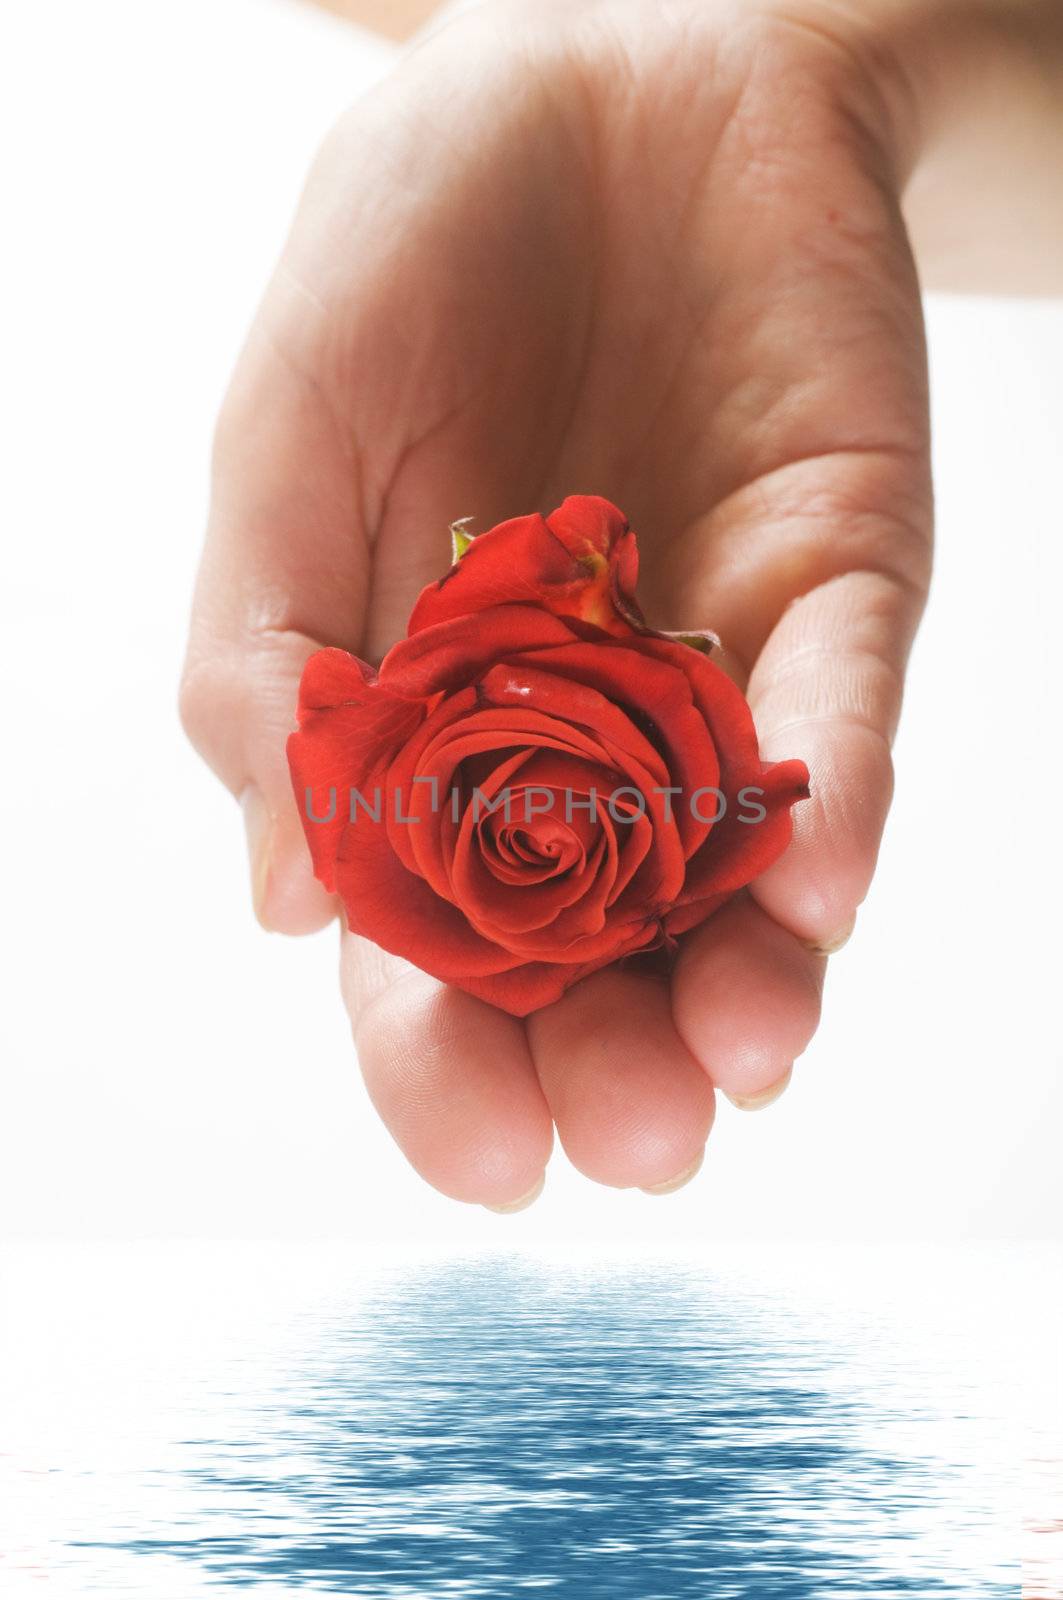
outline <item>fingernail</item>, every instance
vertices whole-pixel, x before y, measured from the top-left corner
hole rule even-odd
[[[673,1193],[688,1184],[696,1175],[702,1167],[705,1153],[703,1149],[692,1163],[675,1176],[658,1184],[643,1186],[643,1193],[656,1196]]]
[[[251,873],[251,887],[254,912],[261,925],[269,931],[269,925],[265,918],[265,907],[270,875],[272,823],[263,795],[256,785],[248,784],[241,792],[239,799],[244,818]]]
[[[760,1093],[751,1095],[738,1095],[724,1091],[727,1098],[736,1108],[746,1111],[753,1111],[765,1108],[781,1096],[791,1080],[793,1069],[791,1065],[781,1077]]]
[[[822,941],[808,941],[806,947],[815,953],[828,956],[838,952],[847,944],[854,930],[856,921],[855,914],[848,925],[835,936]]]
[[[538,1198],[542,1192],[545,1184],[545,1173],[543,1173],[532,1189],[514,1201],[502,1203],[485,1205],[485,1209],[502,1214],[510,1214],[519,1212],[531,1206]]]

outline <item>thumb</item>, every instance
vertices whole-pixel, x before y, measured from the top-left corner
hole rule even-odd
[[[284,750],[293,726],[300,678],[305,659],[324,642],[357,650],[364,618],[367,560],[357,501],[358,472],[353,444],[315,374],[305,315],[285,319],[278,289],[271,289],[241,356],[216,431],[208,530],[193,600],[189,639],[179,697],[179,716],[189,739],[243,807],[251,862],[251,884],[256,915],[266,928],[291,934],[311,933],[331,920],[339,905],[314,878]]]
[[[256,917],[267,930],[296,934],[313,932],[327,924],[336,913],[337,903],[314,878],[285,756],[286,739],[293,726],[299,680],[305,660],[319,645],[299,632],[283,630],[204,651],[198,638],[190,647],[178,702],[183,726],[195,747],[234,795],[242,808],[248,848],[252,899]]]

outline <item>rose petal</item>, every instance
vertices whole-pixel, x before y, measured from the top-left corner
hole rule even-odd
[[[580,637],[574,624],[532,605],[513,604],[494,607],[471,616],[464,615],[429,626],[396,643],[384,657],[379,672],[379,682],[394,695],[426,700],[437,694],[452,693],[473,684],[497,662],[511,655],[568,643]]]
[[[792,835],[791,806],[808,795],[807,769],[802,761],[794,760],[761,767],[759,775],[737,790],[723,818],[716,824],[702,850],[688,863],[686,883],[675,904],[679,907],[725,898],[752,882],[785,851]],[[675,933],[693,925],[686,915],[665,917],[668,932]],[[763,820],[747,821],[741,820],[757,804],[767,812]],[[747,787],[763,790],[743,806],[739,795]],[[697,920],[702,921],[716,906],[709,905]]]
[[[604,906],[615,874],[616,852],[610,821],[604,821],[596,806],[590,815],[576,797],[589,797],[591,787],[609,789],[613,774],[571,757],[542,750],[531,752],[516,776],[520,781],[508,789],[509,818],[543,841],[551,835],[565,834],[581,847],[582,863],[564,876],[543,877],[529,872],[507,884],[485,864],[479,847],[483,818],[477,819],[474,805],[469,807],[456,836],[452,871],[453,895],[483,932],[513,949],[526,949],[525,933],[549,926],[554,948],[585,931],[599,931],[604,921]],[[540,809],[546,796],[554,798],[550,810]],[[579,906],[579,911],[562,921],[567,908]]]
[[[520,959],[477,932],[459,909],[436,894],[424,879],[406,869],[392,850],[383,818],[378,824],[365,816],[343,833],[336,863],[335,884],[346,906],[348,926],[392,953],[400,955],[444,981],[457,982],[507,971]]]
[[[345,829],[350,825],[351,791],[362,791],[372,805],[372,786],[367,782],[381,751],[401,748],[425,715],[421,706],[382,692],[370,667],[344,651],[328,647],[309,657],[301,678],[298,712],[299,729],[288,737],[286,748],[292,785],[317,879],[332,893],[336,888],[336,859]]]
[[[443,577],[422,590],[410,616],[408,635],[456,618],[476,614],[503,604],[532,604],[554,614],[582,618],[613,634],[626,636],[633,631],[631,618],[640,616],[633,597],[637,565],[636,542],[621,511],[598,496],[571,496],[547,518],[537,515],[513,518],[475,537]]]
[[[517,654],[485,673],[480,683],[480,693],[484,703],[506,707],[517,705],[553,719],[572,730],[581,729],[594,740],[605,759],[623,771],[632,760],[649,773],[655,784],[667,785],[670,771],[659,751],[625,709],[597,687],[583,682],[577,672],[587,650],[601,649],[574,640],[560,649],[548,648],[529,654]],[[689,691],[681,679],[676,692],[685,697],[688,708],[692,703]],[[570,663],[574,675],[569,678],[565,669]]]
[[[568,705],[570,718],[592,718],[602,742],[629,753],[645,764],[653,776],[650,789],[679,789],[665,806],[672,811],[685,854],[690,855],[703,843],[711,825],[699,815],[685,802],[696,789],[720,784],[720,762],[707,719],[695,700],[688,674],[667,658],[641,649],[643,639],[626,644],[574,642],[563,647],[543,649],[526,658],[513,657],[504,669],[514,683],[531,685],[526,700],[560,717]],[[484,692],[498,697],[492,686],[501,675],[498,669],[484,677]],[[679,651],[686,647],[664,646]]]
[[[483,758],[482,765],[491,769],[477,785],[489,798],[503,763],[507,780],[536,748],[545,747],[591,759],[602,754],[592,739],[556,720],[521,706],[505,710],[487,709],[444,720],[433,733],[425,722],[407,751],[401,752],[388,774],[388,795],[398,795],[401,812],[392,825],[393,844],[406,864],[422,872],[438,893],[450,897],[448,842],[453,844],[457,823],[474,793],[464,778],[464,770],[475,757]]]
[[[524,1017],[559,998],[576,983],[614,961],[652,946],[659,937],[657,924],[647,923],[632,929],[611,952],[576,965],[530,962],[496,975],[462,981],[459,986],[468,992],[518,1017]]]
[[[689,679],[696,706],[710,729],[720,762],[719,787],[727,799],[727,810],[696,855],[688,862],[687,879],[676,905],[685,906],[695,901],[712,902],[698,920],[703,920],[722,900],[754,880],[786,849],[792,834],[791,806],[808,795],[808,773],[803,761],[762,764],[751,710],[741,691],[717,665],[703,655],[665,640],[644,637],[632,643],[632,653],[670,662]],[[749,788],[764,789],[755,799],[768,813],[763,821],[746,822],[739,819],[750,810],[739,802],[742,790]],[[686,916],[667,918],[669,933],[693,925]]]

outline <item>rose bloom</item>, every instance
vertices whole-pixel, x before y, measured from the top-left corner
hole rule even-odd
[[[781,854],[791,837],[791,805],[808,795],[808,772],[800,760],[762,764],[749,706],[733,681],[710,658],[712,636],[668,635],[648,629],[635,600],[637,538],[616,506],[595,496],[572,496],[553,515],[516,517],[473,539],[455,528],[455,565],[415,603],[407,637],[388,652],[378,671],[341,649],[321,649],[307,661],[300,686],[298,725],[286,745],[292,779],[317,878],[343,901],[349,928],[436,976],[521,1017],[554,1000],[584,976],[634,953],[673,948],[676,936],[702,922]]]

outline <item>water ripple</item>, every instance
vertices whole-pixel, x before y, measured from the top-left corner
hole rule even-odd
[[[694,1596],[840,1600],[850,1596],[1011,1597],[1020,1595],[1013,1480],[1018,1470],[1014,1432],[978,1364],[957,1361],[955,1338],[898,1337],[895,1304],[887,1317],[873,1297],[856,1311],[756,1274],[689,1264],[560,1267],[531,1260],[470,1259],[328,1277],[296,1291],[282,1282],[259,1284],[255,1322],[235,1322],[225,1351],[199,1350],[182,1370],[179,1351],[139,1377],[137,1422],[127,1386],[113,1404],[119,1459],[82,1440],[81,1459],[60,1431],[46,1469],[63,1493],[61,1515],[36,1508],[30,1527],[47,1522],[52,1577],[77,1575],[76,1593],[216,1594],[225,1587],[394,1600],[516,1596],[536,1589],[587,1600],[684,1600]],[[24,1535],[16,1569],[30,1570],[42,1547]]]

